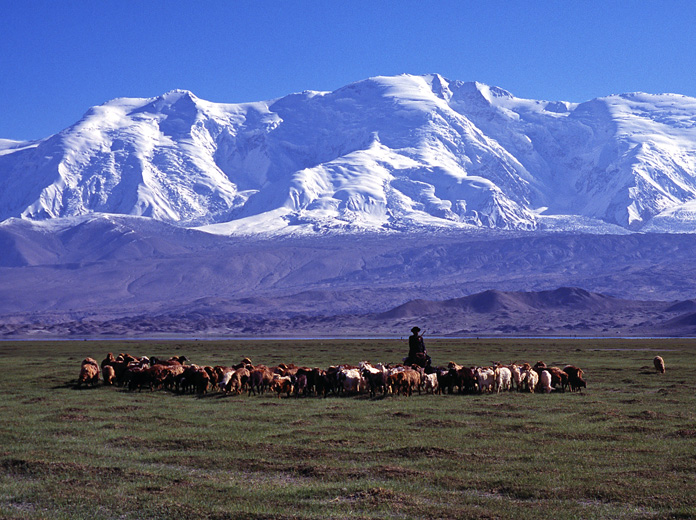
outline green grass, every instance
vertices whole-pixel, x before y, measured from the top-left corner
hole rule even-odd
[[[550,364],[573,363],[585,369],[589,388],[581,394],[426,395],[407,397],[278,398],[274,396],[178,395],[164,391],[132,393],[119,388],[73,389],[82,359],[89,355],[100,361],[108,351],[165,356],[185,353],[195,364],[234,364],[247,355],[256,363],[294,362],[299,365],[320,366],[366,359],[389,362],[405,356],[405,341],[354,340],[199,342],[0,342],[0,518],[100,519],[367,518],[555,518],[696,518],[696,341],[692,340],[430,340],[427,345],[435,363],[488,364],[492,361],[545,361]],[[667,373],[659,376],[652,367],[652,357],[658,353],[666,359]]]

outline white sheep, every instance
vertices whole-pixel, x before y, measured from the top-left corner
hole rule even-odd
[[[501,365],[497,365],[494,371],[496,384],[497,394],[502,390],[510,390],[512,383],[512,374],[509,368],[505,367]]]
[[[551,386],[552,377],[549,371],[543,370],[539,379],[539,383],[544,393],[549,393],[555,389]]]
[[[521,375],[521,366],[512,363],[506,367],[510,370],[512,377],[512,382],[514,383],[514,387],[519,391],[521,390],[521,384],[522,380]],[[512,383],[511,388],[512,390]]]
[[[538,385],[539,379],[537,372],[530,368],[522,371],[521,374],[521,385],[526,387],[529,391],[529,392],[533,393]]]
[[[223,391],[226,391],[226,389],[229,383],[236,371],[235,369],[231,368],[225,370],[221,379],[219,383],[218,384],[219,389]]]
[[[437,374],[436,373],[424,374],[424,387],[426,394],[429,390],[433,394],[437,392],[439,387],[438,384]]]
[[[493,386],[495,383],[495,372],[490,368],[482,368],[478,367],[475,371],[476,376],[479,388],[479,392],[481,393],[485,390],[488,391],[492,391]]]
[[[339,372],[339,380],[342,381],[343,391],[346,393],[359,393],[367,387],[365,379],[363,378],[359,369],[341,369]]]

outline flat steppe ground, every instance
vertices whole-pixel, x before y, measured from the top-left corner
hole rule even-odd
[[[525,394],[370,396],[279,398],[275,395],[182,395],[164,390],[133,392],[117,387],[74,388],[83,358],[90,356],[101,361],[108,352],[165,357],[183,354],[198,365],[233,365],[245,357],[270,366],[283,362],[324,368],[338,363],[397,362],[407,353],[406,340],[373,339],[217,341],[5,341],[0,345],[0,519],[80,519],[391,518],[562,519],[595,518],[696,518],[696,340],[658,339],[505,339],[429,339],[427,345],[434,364],[490,365],[494,361],[577,365],[584,369],[588,387],[580,393]],[[667,373],[658,375],[651,363],[656,354],[665,358]]]

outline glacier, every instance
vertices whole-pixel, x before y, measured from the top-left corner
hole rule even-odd
[[[692,233],[696,228],[696,99],[680,95],[633,93],[607,96],[582,103],[520,99],[503,89],[474,82],[451,81],[437,74],[369,78],[330,92],[305,91],[269,101],[235,104],[216,103],[199,99],[190,91],[176,90],[155,98],[120,98],[92,108],[74,125],[48,138],[30,143],[0,139],[0,221],[15,218],[35,221],[109,214],[146,217],[170,224],[228,236],[378,232],[467,231],[484,229],[569,231],[595,233],[656,232]]]

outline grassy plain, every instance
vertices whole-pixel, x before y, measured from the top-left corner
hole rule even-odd
[[[424,395],[408,397],[279,398],[271,396],[178,395],[164,391],[132,393],[120,388],[74,389],[82,358],[89,355],[100,361],[108,351],[163,356],[186,354],[195,364],[234,364],[244,356],[269,365],[285,362],[321,367],[363,360],[394,362],[405,354],[405,341],[377,340],[250,341],[90,341],[0,342],[0,519],[119,519],[354,518],[533,519],[624,518],[629,519],[696,518],[696,340],[521,340],[499,339],[427,341],[434,363],[488,364],[492,361],[543,361],[553,365],[575,364],[585,369],[589,388],[579,394]],[[668,372],[659,376],[651,366],[655,354],[664,356]]]

